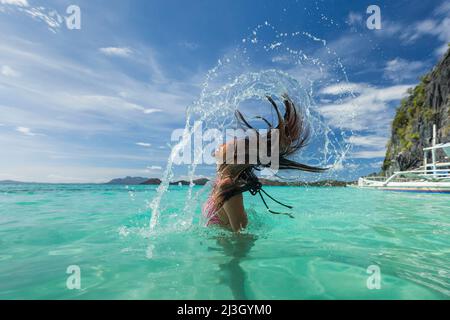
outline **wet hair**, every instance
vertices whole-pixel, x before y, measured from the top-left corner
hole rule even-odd
[[[282,95],[285,111],[283,117],[279,108],[270,95],[266,97],[271,104],[276,113],[278,123],[276,127],[265,118],[260,116],[256,117],[265,122],[269,129],[278,129],[279,149],[278,161],[279,165],[279,169],[292,169],[310,172],[322,172],[328,169],[311,166],[294,161],[287,158],[306,146],[310,137],[310,130],[301,114],[287,94]],[[253,195],[262,187],[254,174],[254,170],[259,170],[270,167],[270,163],[264,164],[258,159],[256,164],[249,163],[249,143],[248,138],[245,138],[245,162],[242,164],[232,163],[222,163],[218,165],[217,178],[213,187],[211,195],[213,206],[216,211],[220,210],[225,202],[233,196],[246,191],[251,191]],[[245,129],[250,129],[255,131],[259,140],[261,137],[259,131],[250,124],[239,110],[236,110],[236,118],[240,126]],[[231,154],[237,159],[237,137],[232,144],[225,144],[221,146],[223,155],[230,153],[229,148],[234,148]],[[269,130],[267,136],[268,150],[271,150],[272,137]]]

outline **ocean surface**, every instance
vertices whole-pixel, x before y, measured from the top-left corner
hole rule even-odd
[[[54,185],[0,185],[0,299],[308,299],[450,299],[450,196],[445,194],[419,194],[345,188],[265,187],[270,194],[294,206],[295,219],[266,212],[260,200],[250,195],[245,196],[250,222],[249,230],[240,235],[204,227],[200,215],[200,203],[194,220],[189,225],[177,223],[183,215],[182,209],[161,212],[160,223],[153,232],[149,232],[150,211],[149,203],[156,194],[156,186]],[[188,187],[172,186],[169,192],[171,204],[182,208]],[[68,285],[78,273],[73,271],[74,266],[79,269],[80,290]]]

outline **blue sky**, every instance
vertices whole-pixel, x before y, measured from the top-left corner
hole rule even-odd
[[[347,139],[353,146],[348,162],[344,163],[339,177],[349,179],[378,170],[383,159],[391,121],[399,102],[406,90],[436,63],[445,51],[450,40],[450,2],[442,1],[247,1],[242,0],[212,1],[161,1],[135,0],[131,1],[0,0],[0,180],[9,179],[26,181],[63,182],[102,182],[111,178],[132,175],[157,177],[161,175],[170,152],[169,144],[172,130],[185,127],[185,108],[198,98],[207,73],[225,54],[242,45],[242,39],[250,37],[255,27],[267,21],[283,33],[306,32],[326,41],[345,68],[349,82],[343,87],[317,81],[316,99],[317,109],[331,126],[338,126],[355,134]],[[81,9],[81,30],[70,30],[56,17],[65,16],[68,5],[78,5]],[[366,8],[372,4],[380,5],[382,30],[369,30],[366,26]],[[322,54],[305,42],[303,50],[318,58]],[[350,88],[356,94],[343,97],[337,94]],[[212,171],[204,170],[198,174],[210,175]],[[329,67],[323,58],[324,68]]]

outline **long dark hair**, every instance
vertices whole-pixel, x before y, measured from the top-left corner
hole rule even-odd
[[[264,117],[258,116],[258,118],[266,123],[268,127],[267,140],[269,147],[272,142],[272,138],[270,129],[277,129],[279,141],[279,169],[292,169],[316,173],[324,171],[328,169],[311,166],[294,161],[286,158],[306,146],[310,137],[310,130],[303,117],[287,94],[282,95],[285,111],[283,117],[279,108],[270,95],[266,97],[276,112],[278,123],[276,127]],[[243,164],[237,164],[221,163],[218,167],[217,178],[212,191],[211,195],[215,210],[217,211],[223,206],[224,202],[244,188],[248,182],[245,177],[244,173],[255,169],[259,170],[265,167],[270,167],[270,164],[264,164],[259,161],[255,164],[249,163],[249,149],[246,148],[246,162]],[[239,110],[236,110],[236,116],[238,123],[242,128],[254,130],[260,139],[260,134],[258,130],[253,127]],[[225,144],[221,146],[223,156],[227,153],[227,149],[233,147],[235,160],[237,157],[237,143]],[[245,145],[248,146],[247,140]]]

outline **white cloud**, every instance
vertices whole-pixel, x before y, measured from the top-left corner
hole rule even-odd
[[[146,168],[149,170],[151,170],[155,171],[155,170],[157,171],[162,170],[162,167],[160,166],[153,165]]]
[[[450,12],[450,2],[446,1],[443,1],[440,6],[437,7],[434,11],[434,13],[436,16],[449,14]]]
[[[105,47],[99,49],[101,53],[102,53],[109,56],[128,57],[133,53],[133,50],[129,49],[131,48],[123,47]]]
[[[146,108],[148,109],[144,109],[143,112],[146,114],[150,114],[159,112],[163,112],[162,111],[161,109],[151,108]]]
[[[13,5],[14,5],[22,7],[28,7],[29,5],[27,0],[0,0],[0,4]]]
[[[404,31],[405,27],[402,24],[385,19],[383,19],[382,25],[382,29],[377,31],[380,31],[374,34],[378,35],[391,37],[389,36],[396,36],[403,31]]]
[[[422,20],[417,21],[405,22],[392,21],[386,18],[383,18],[383,24],[382,29],[375,33],[375,35],[383,37],[394,37],[399,40],[404,44],[411,44],[426,36],[436,37],[441,42],[438,47],[434,49],[435,54],[441,56],[447,49],[446,45],[450,42],[450,3],[447,1],[442,1],[428,16]]]
[[[386,153],[385,149],[381,150],[364,150],[355,152],[351,154],[352,159],[353,158],[360,159],[382,158],[384,158]]]
[[[367,130],[387,132],[390,125],[392,114],[389,109],[389,103],[400,100],[406,93],[407,89],[411,87],[410,85],[399,85],[385,88],[371,87],[366,84],[353,84],[351,87],[355,89],[356,95],[342,98],[333,103],[319,106],[319,110],[332,126],[343,129],[356,130]],[[321,93],[333,94],[337,96],[345,87],[336,87],[335,85],[322,89]]]
[[[141,142],[137,142],[136,145],[143,147],[151,147],[151,144],[149,143]]]
[[[23,9],[23,11],[35,20],[44,22],[48,27],[48,29],[54,33],[58,32],[57,31],[61,26],[64,20],[63,20],[62,16],[58,14],[55,10],[47,9],[43,7],[34,7],[27,9]]]
[[[399,58],[395,58],[395,59],[388,61],[384,69],[384,77],[397,83],[400,83],[406,80],[418,80],[419,76],[420,75],[425,72],[426,67],[426,63],[419,61],[410,61]]]
[[[439,21],[436,19],[426,19],[415,23],[408,27],[403,28],[399,30],[401,40],[406,43],[412,43],[426,35],[437,35],[435,31],[439,26]]]
[[[434,33],[434,30],[438,25],[437,21],[432,19],[427,19],[417,23],[415,27],[416,31],[420,34],[430,34]]]
[[[6,77],[16,77],[20,76],[19,72],[18,72],[11,67],[7,65],[2,65],[0,69],[0,74]]]
[[[28,136],[36,136],[36,133],[33,133],[30,128],[25,127],[21,127],[21,126],[16,128],[16,131]]]
[[[358,136],[354,135],[347,139],[347,142],[357,146],[370,147],[380,147],[384,148],[388,139],[387,137],[376,136],[372,135],[364,136]]]
[[[393,26],[392,27],[389,33],[384,31],[381,34],[389,36],[398,36],[405,43],[410,44],[425,36],[431,36],[435,37],[442,42],[435,51],[436,55],[440,55],[444,52],[445,45],[450,42],[450,6],[446,1],[433,12],[432,16],[425,19],[409,25],[404,25],[387,21],[383,22],[384,26],[389,25]]]
[[[321,95],[322,94],[331,95],[338,95],[348,93],[358,93],[362,91],[368,85],[357,83],[339,83],[341,84],[336,84],[328,86],[320,90]]]
[[[46,24],[48,28],[51,32],[56,33],[61,26],[65,19],[55,10],[41,6],[30,6],[27,0],[0,0],[0,4],[4,5],[0,8],[0,12],[17,12],[22,13],[30,17],[34,20],[42,22]]]
[[[368,135],[354,135],[347,139],[346,141],[354,146],[357,150],[351,153],[350,156],[352,158],[373,158],[384,157],[386,150],[386,145],[388,138],[383,136],[379,136],[370,134]]]

